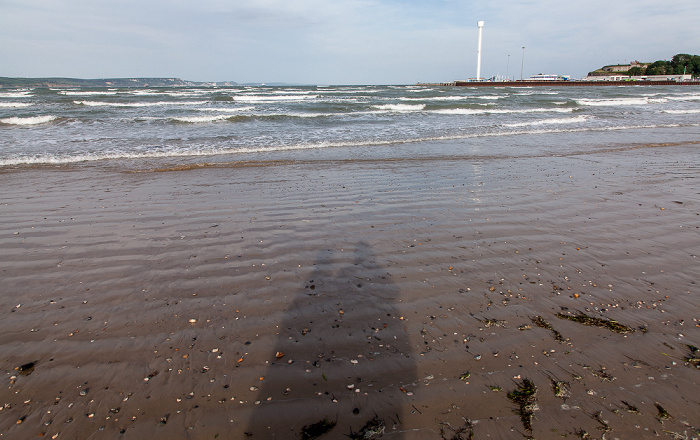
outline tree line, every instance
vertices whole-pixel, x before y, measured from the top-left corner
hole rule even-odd
[[[696,77],[700,76],[700,56],[696,55],[682,54],[677,54],[672,57],[671,61],[662,60],[656,61],[650,64],[645,68],[636,66],[629,69],[627,74],[631,76],[658,75],[679,75],[686,74]]]

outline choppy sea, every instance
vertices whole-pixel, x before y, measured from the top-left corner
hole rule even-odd
[[[667,86],[484,88],[416,86],[393,86],[207,87],[160,88],[0,89],[0,167],[61,164],[128,163],[134,165],[166,159],[177,163],[328,157],[350,159],[434,156],[513,157],[567,154],[640,144],[696,142],[700,140],[700,88],[693,86]]]

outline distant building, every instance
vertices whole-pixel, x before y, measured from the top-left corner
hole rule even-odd
[[[585,81],[692,81],[692,75],[670,75],[646,75],[640,76],[618,75],[608,75],[602,76],[598,75],[588,76],[583,79]]]
[[[530,76],[529,80],[534,81],[568,81],[572,78],[568,75],[545,74],[540,73],[540,74]]]
[[[647,67],[651,63],[641,63],[638,61],[634,61],[629,64],[621,65],[614,65],[604,66],[601,70],[608,72],[625,72],[629,71],[632,67],[638,67],[643,69]]]
[[[630,75],[591,75],[589,75],[582,79],[585,81],[623,81],[630,80]]]

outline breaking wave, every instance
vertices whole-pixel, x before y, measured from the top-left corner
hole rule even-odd
[[[453,109],[440,109],[430,110],[431,113],[454,115],[467,115],[490,114],[515,114],[538,113],[570,113],[574,110],[570,108],[544,108],[522,109],[477,109],[455,108]]]
[[[169,106],[198,105],[202,105],[207,103],[207,101],[170,101],[148,102],[117,102],[95,101],[89,101],[85,100],[83,101],[73,101],[74,104],[95,107],[146,107]]]
[[[632,105],[645,105],[653,103],[660,103],[667,102],[667,98],[656,98],[643,97],[639,98],[623,98],[601,99],[585,99],[583,98],[574,100],[580,105],[585,106],[609,106]]]
[[[661,111],[664,113],[673,114],[700,114],[700,109],[687,109],[685,110],[665,110]]]
[[[180,122],[189,123],[207,123],[225,120],[231,117],[230,115],[216,115],[214,116],[202,116],[180,117],[173,117],[172,120]]]
[[[48,115],[43,116],[25,117],[13,117],[2,119],[0,119],[1,123],[9,125],[18,125],[22,126],[44,124],[58,119],[58,116]]]
[[[237,95],[233,97],[234,101],[250,103],[263,102],[269,103],[272,102],[289,102],[309,100],[318,98],[318,95]]]
[[[569,118],[553,118],[527,122],[507,124],[502,125],[505,127],[519,127],[536,126],[551,125],[574,124],[584,122],[590,119],[590,116],[581,115]]]
[[[398,112],[406,112],[421,111],[425,109],[425,104],[418,104],[414,105],[410,104],[385,104],[381,105],[376,105],[372,107],[379,110],[387,111]]]
[[[33,105],[30,103],[25,103],[5,102],[0,102],[0,108],[23,108]]]

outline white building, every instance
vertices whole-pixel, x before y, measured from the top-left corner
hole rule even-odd
[[[545,74],[540,73],[540,74],[530,76],[529,80],[534,81],[567,81],[572,78],[568,75]]]
[[[692,75],[646,75],[640,76],[618,75],[608,75],[604,76],[588,76],[583,79],[586,81],[692,81]]]

